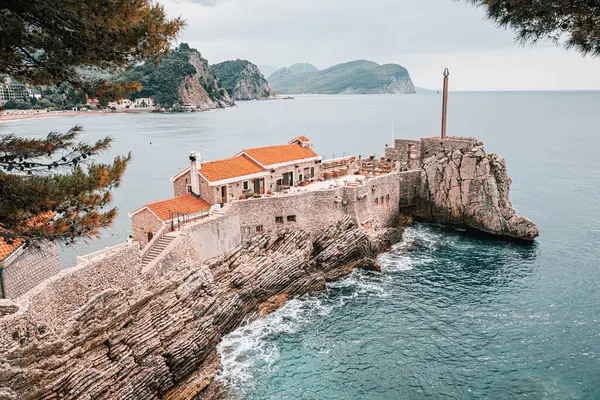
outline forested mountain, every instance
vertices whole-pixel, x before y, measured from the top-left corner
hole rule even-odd
[[[360,60],[341,64],[323,70],[319,70],[310,64],[295,64],[277,71],[270,76],[268,80],[274,90],[279,93],[294,94],[307,93],[330,94],[370,94],[397,93],[408,94],[415,93],[415,89],[407,69],[397,64],[389,64],[381,65],[370,61]]]
[[[230,96],[235,100],[248,100],[269,98],[275,95],[267,81],[257,66],[246,60],[238,60],[232,61],[227,61],[210,66],[212,71],[219,81],[220,85],[227,90]]]

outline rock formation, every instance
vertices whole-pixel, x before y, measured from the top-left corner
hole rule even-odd
[[[189,63],[194,67],[196,74],[186,76],[184,80],[179,86],[178,91],[180,104],[191,105],[195,105],[201,110],[206,110],[229,107],[233,105],[233,101],[226,90],[219,85],[219,81],[213,74],[207,60],[202,57],[197,51],[192,51],[189,57]]]
[[[356,225],[347,217],[314,237],[304,230],[286,230],[256,237],[238,249],[202,264],[195,262],[194,249],[187,236],[180,239],[181,246],[187,249],[184,258],[151,271],[142,271],[138,264],[114,266],[121,273],[129,274],[130,283],[119,286],[120,281],[107,282],[106,289],[90,298],[82,297],[80,306],[74,310],[53,309],[51,304],[18,311],[17,303],[0,303],[0,399],[22,400],[43,398],[94,399],[187,399],[212,396],[214,385],[209,384],[220,368],[215,348],[222,337],[250,319],[259,317],[282,306],[288,298],[323,289],[326,281],[336,279],[348,273],[354,268],[378,268],[374,257],[401,239],[402,229],[388,228],[371,234]],[[69,296],[78,296],[78,292],[61,286],[58,290],[69,290]],[[96,279],[98,275],[91,272],[90,279]],[[73,280],[73,284],[85,284],[80,280]]]
[[[539,231],[535,224],[526,217],[518,216],[509,199],[511,179],[507,174],[506,161],[496,153],[490,154],[485,152],[483,143],[470,138],[455,138],[443,140],[429,138],[423,140],[420,182],[418,188],[418,200],[415,216],[422,219],[440,222],[457,223],[489,233],[529,241],[539,236]]]
[[[244,100],[265,99],[275,97],[275,94],[257,66],[245,60],[237,60],[233,61],[227,61],[217,64],[211,66],[212,71],[219,81],[220,85],[226,89],[231,97],[235,100]]]

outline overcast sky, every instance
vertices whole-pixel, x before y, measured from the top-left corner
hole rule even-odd
[[[180,36],[179,41],[188,43],[199,50],[212,63],[238,58],[247,59],[256,64],[282,67],[298,62],[309,62],[322,69],[342,62],[365,59],[381,63],[397,63],[407,67],[416,86],[433,89],[440,87],[441,75],[444,67],[449,67],[451,72],[451,89],[459,90],[600,90],[600,59],[584,58],[574,51],[567,51],[546,43],[524,48],[514,44],[514,33],[500,29],[483,18],[483,12],[463,3],[450,0],[175,0],[160,0],[170,16],[182,16],[187,22],[187,26]]]

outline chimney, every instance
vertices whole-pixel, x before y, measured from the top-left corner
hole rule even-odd
[[[199,174],[198,171],[200,167],[200,156],[199,152],[191,152],[189,157],[191,164],[190,163],[191,172],[191,176],[192,194],[198,197],[200,196]]]

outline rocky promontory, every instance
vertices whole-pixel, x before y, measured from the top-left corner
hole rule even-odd
[[[278,309],[291,297],[324,289],[326,282],[344,276],[355,268],[377,269],[376,255],[402,239],[402,229],[386,228],[374,233],[366,232],[347,217],[314,236],[302,229],[281,231],[256,237],[237,249],[204,263],[200,262],[189,237],[180,237],[173,251],[158,265],[149,270],[141,268],[139,252],[133,248],[126,254],[112,256],[97,265],[70,272],[18,302],[2,301],[0,305],[0,400],[52,399],[186,399],[212,397],[214,388],[210,383],[219,370],[219,360],[215,349],[222,337],[245,322]],[[86,292],[89,285],[101,285],[105,290],[95,294]]]
[[[152,98],[155,104],[168,108],[187,105],[202,111],[233,106],[234,102],[226,89],[221,86],[218,79],[213,73],[207,60],[203,58],[199,51],[190,47],[183,42],[180,46],[158,60],[140,65],[122,75],[118,80],[141,83],[142,89],[132,94],[131,98]]]
[[[218,79],[221,86],[225,88],[234,100],[249,100],[275,98],[275,94],[267,81],[257,66],[246,60],[238,60],[232,61],[227,61],[217,64],[211,65],[211,70]]]
[[[529,219],[518,215],[512,205],[509,197],[512,181],[507,172],[505,159],[494,153],[489,154],[485,152],[483,143],[471,138],[452,138],[445,140],[434,138],[423,139],[420,182],[418,188],[418,200],[415,216],[426,220],[459,224],[493,234],[531,241],[539,235],[538,227]]]

